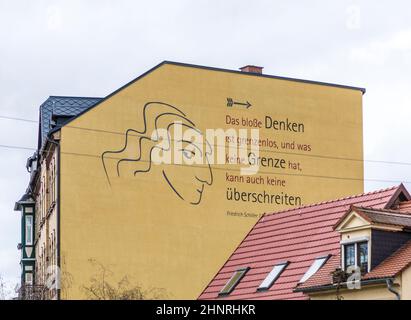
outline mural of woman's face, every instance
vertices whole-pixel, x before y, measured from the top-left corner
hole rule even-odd
[[[173,161],[171,165],[165,165],[163,168],[163,176],[170,187],[176,194],[181,199],[195,205],[201,202],[205,188],[213,183],[213,176],[209,159],[211,155],[211,147],[203,135],[198,130],[194,129],[196,134],[196,139],[184,139],[184,137],[171,141],[171,145],[170,152],[173,152]]]
[[[183,112],[176,107],[163,102],[147,102],[143,108],[143,129],[139,130],[130,128],[125,131],[125,140],[122,147],[116,150],[107,150],[102,153],[101,158],[104,171],[110,185],[112,180],[124,177],[137,176],[151,171],[153,164],[161,165],[161,170],[164,181],[179,198],[193,205],[201,203],[205,186],[213,184],[213,176],[209,159],[212,155],[212,148],[201,132],[192,121],[187,118]],[[165,155],[167,162],[155,161]],[[165,145],[160,144],[160,135],[166,141]],[[163,155],[159,157],[154,154],[159,151]]]

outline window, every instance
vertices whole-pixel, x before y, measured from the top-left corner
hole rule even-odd
[[[24,213],[33,213],[33,207],[31,206],[26,206],[28,207],[24,207]]]
[[[344,248],[344,255],[345,259],[344,264],[345,269],[346,269],[351,266],[355,266],[355,244],[351,244],[349,245],[345,245]]]
[[[33,234],[33,216],[30,215],[25,217],[25,231],[26,245],[32,245],[33,243],[33,238],[32,240]]]
[[[219,295],[227,295],[231,293],[239,282],[245,275],[249,269],[248,267],[246,268],[242,268],[237,270],[223,288],[220,292]]]
[[[351,266],[357,266],[361,269],[361,273],[365,273],[368,272],[368,241],[362,241],[360,242],[351,243],[343,245],[344,261],[344,270],[347,270]]]
[[[33,274],[31,273],[25,273],[25,283],[28,285],[32,285],[33,283]]]
[[[368,270],[368,243],[366,242],[361,242],[363,243],[358,243],[358,260],[359,268],[360,266],[362,272],[367,272]]]
[[[267,290],[271,287],[281,274],[284,270],[288,264],[288,262],[285,262],[274,266],[270,273],[267,276],[257,289],[259,291]]]
[[[329,256],[330,255],[326,256],[325,256],[317,258],[315,260],[308,270],[306,272],[299,282],[300,283],[302,283],[306,281],[318,271],[325,263],[328,260]]]

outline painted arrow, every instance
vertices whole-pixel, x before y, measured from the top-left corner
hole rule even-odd
[[[227,98],[227,107],[232,107],[236,105],[241,106],[243,106],[247,108],[247,109],[251,107],[252,106],[250,102],[246,101],[245,103],[243,102],[239,102],[235,101],[231,98]]]

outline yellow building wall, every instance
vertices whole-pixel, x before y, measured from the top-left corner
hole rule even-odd
[[[70,277],[70,285],[62,290],[62,297],[68,299],[85,297],[82,287],[88,284],[97,270],[87,261],[92,258],[109,267],[117,277],[128,276],[130,281],[140,284],[144,288],[164,288],[172,299],[193,299],[197,297],[262,214],[292,207],[288,205],[227,200],[227,188],[248,193],[288,194],[300,198],[303,205],[363,192],[363,162],[339,160],[333,158],[363,159],[362,133],[362,93],[356,90],[174,65],[165,64],[144,77],[119,91],[61,129],[61,242],[62,274]],[[205,183],[200,204],[194,205],[179,198],[164,179],[164,169],[179,193],[192,197],[198,184],[195,175],[208,175],[207,167],[195,168],[172,165],[153,165],[147,173],[132,174],[138,164],[125,162],[121,164],[121,177],[116,176],[116,157],[107,160],[109,183],[102,164],[102,153],[119,150],[125,145],[126,129],[143,130],[143,106],[149,102],[162,102],[176,107],[203,132],[210,128],[245,128],[241,123],[242,118],[256,119],[264,122],[266,117],[304,123],[304,132],[297,133],[264,128],[260,129],[260,139],[268,138],[277,142],[278,148],[264,148],[260,156],[285,159],[287,169],[263,167],[256,176],[265,180],[263,185],[241,182],[229,182],[227,175],[239,176],[239,166],[211,164],[213,182],[211,186]],[[129,148],[118,156],[135,158],[139,152],[136,138],[130,137]],[[239,105],[227,107],[227,97],[239,102],[249,102],[253,105],[248,109]],[[267,177],[286,181],[284,186],[272,186],[267,184]],[[240,120],[240,126],[227,124],[227,118]],[[287,143],[295,146],[295,150],[281,148],[281,143]],[[297,150],[297,145],[309,145],[311,151]],[[297,170],[288,167],[289,162],[301,164]],[[147,156],[147,146],[144,141],[143,149]],[[157,111],[147,116],[154,119]]]
[[[401,274],[401,284],[402,282],[401,289],[401,299],[404,300],[411,300],[411,268],[409,267],[408,266]]]

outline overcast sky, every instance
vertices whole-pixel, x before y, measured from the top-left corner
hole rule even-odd
[[[91,0],[43,1],[0,0],[0,115],[37,119],[39,105],[50,95],[104,96],[111,92],[163,60],[171,60],[232,69],[248,64],[264,65],[264,73],[358,86],[368,88],[364,99],[364,127],[365,159],[394,161],[411,163],[411,1],[379,1],[363,0],[341,1],[211,0],[117,1]],[[10,285],[19,282],[19,252],[16,247],[20,240],[19,213],[13,212],[14,202],[23,194],[28,182],[25,164],[29,151],[0,148],[0,273]],[[36,147],[37,124],[27,123],[0,119],[0,145]],[[384,165],[365,162],[366,178],[411,182],[411,165]],[[365,182],[366,191],[392,186],[397,183]],[[411,183],[406,184],[411,190]]]

